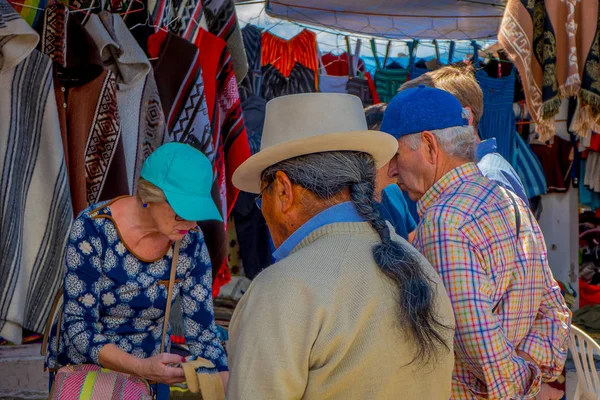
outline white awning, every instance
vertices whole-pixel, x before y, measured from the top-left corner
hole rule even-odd
[[[277,18],[349,32],[392,39],[447,39],[458,40],[481,39],[495,39],[500,25],[506,0],[300,0],[266,0],[266,10],[269,15]]]

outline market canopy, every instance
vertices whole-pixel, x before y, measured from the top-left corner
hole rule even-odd
[[[495,39],[500,25],[506,0],[344,0],[266,0],[266,11],[272,17],[354,33],[397,39],[447,39],[458,40],[481,39]]]

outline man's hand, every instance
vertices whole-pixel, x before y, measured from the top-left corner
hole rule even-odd
[[[564,392],[553,388],[547,384],[543,383],[541,387],[540,391],[536,397],[535,396],[535,400],[560,400],[564,396]],[[518,356],[529,362],[534,362],[532,358],[527,354],[519,350],[517,352]]]
[[[560,400],[564,396],[564,392],[557,389],[553,388],[547,384],[543,383],[541,387],[540,391],[536,397],[535,396],[535,400]]]

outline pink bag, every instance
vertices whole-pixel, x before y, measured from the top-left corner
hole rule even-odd
[[[149,400],[153,398],[151,389],[147,381],[132,375],[112,371],[105,369],[93,364],[84,364],[61,367],[56,373],[50,396],[51,400],[95,399],[128,400]]]

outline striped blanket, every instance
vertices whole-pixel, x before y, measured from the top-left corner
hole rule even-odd
[[[54,94],[50,60],[35,49],[39,39],[37,34],[11,7],[6,0],[0,0],[0,55],[0,91],[0,198],[0,335],[13,343],[21,343],[23,327],[38,333],[42,331],[54,296],[61,284],[63,251],[72,219],[72,211],[56,103]]]

